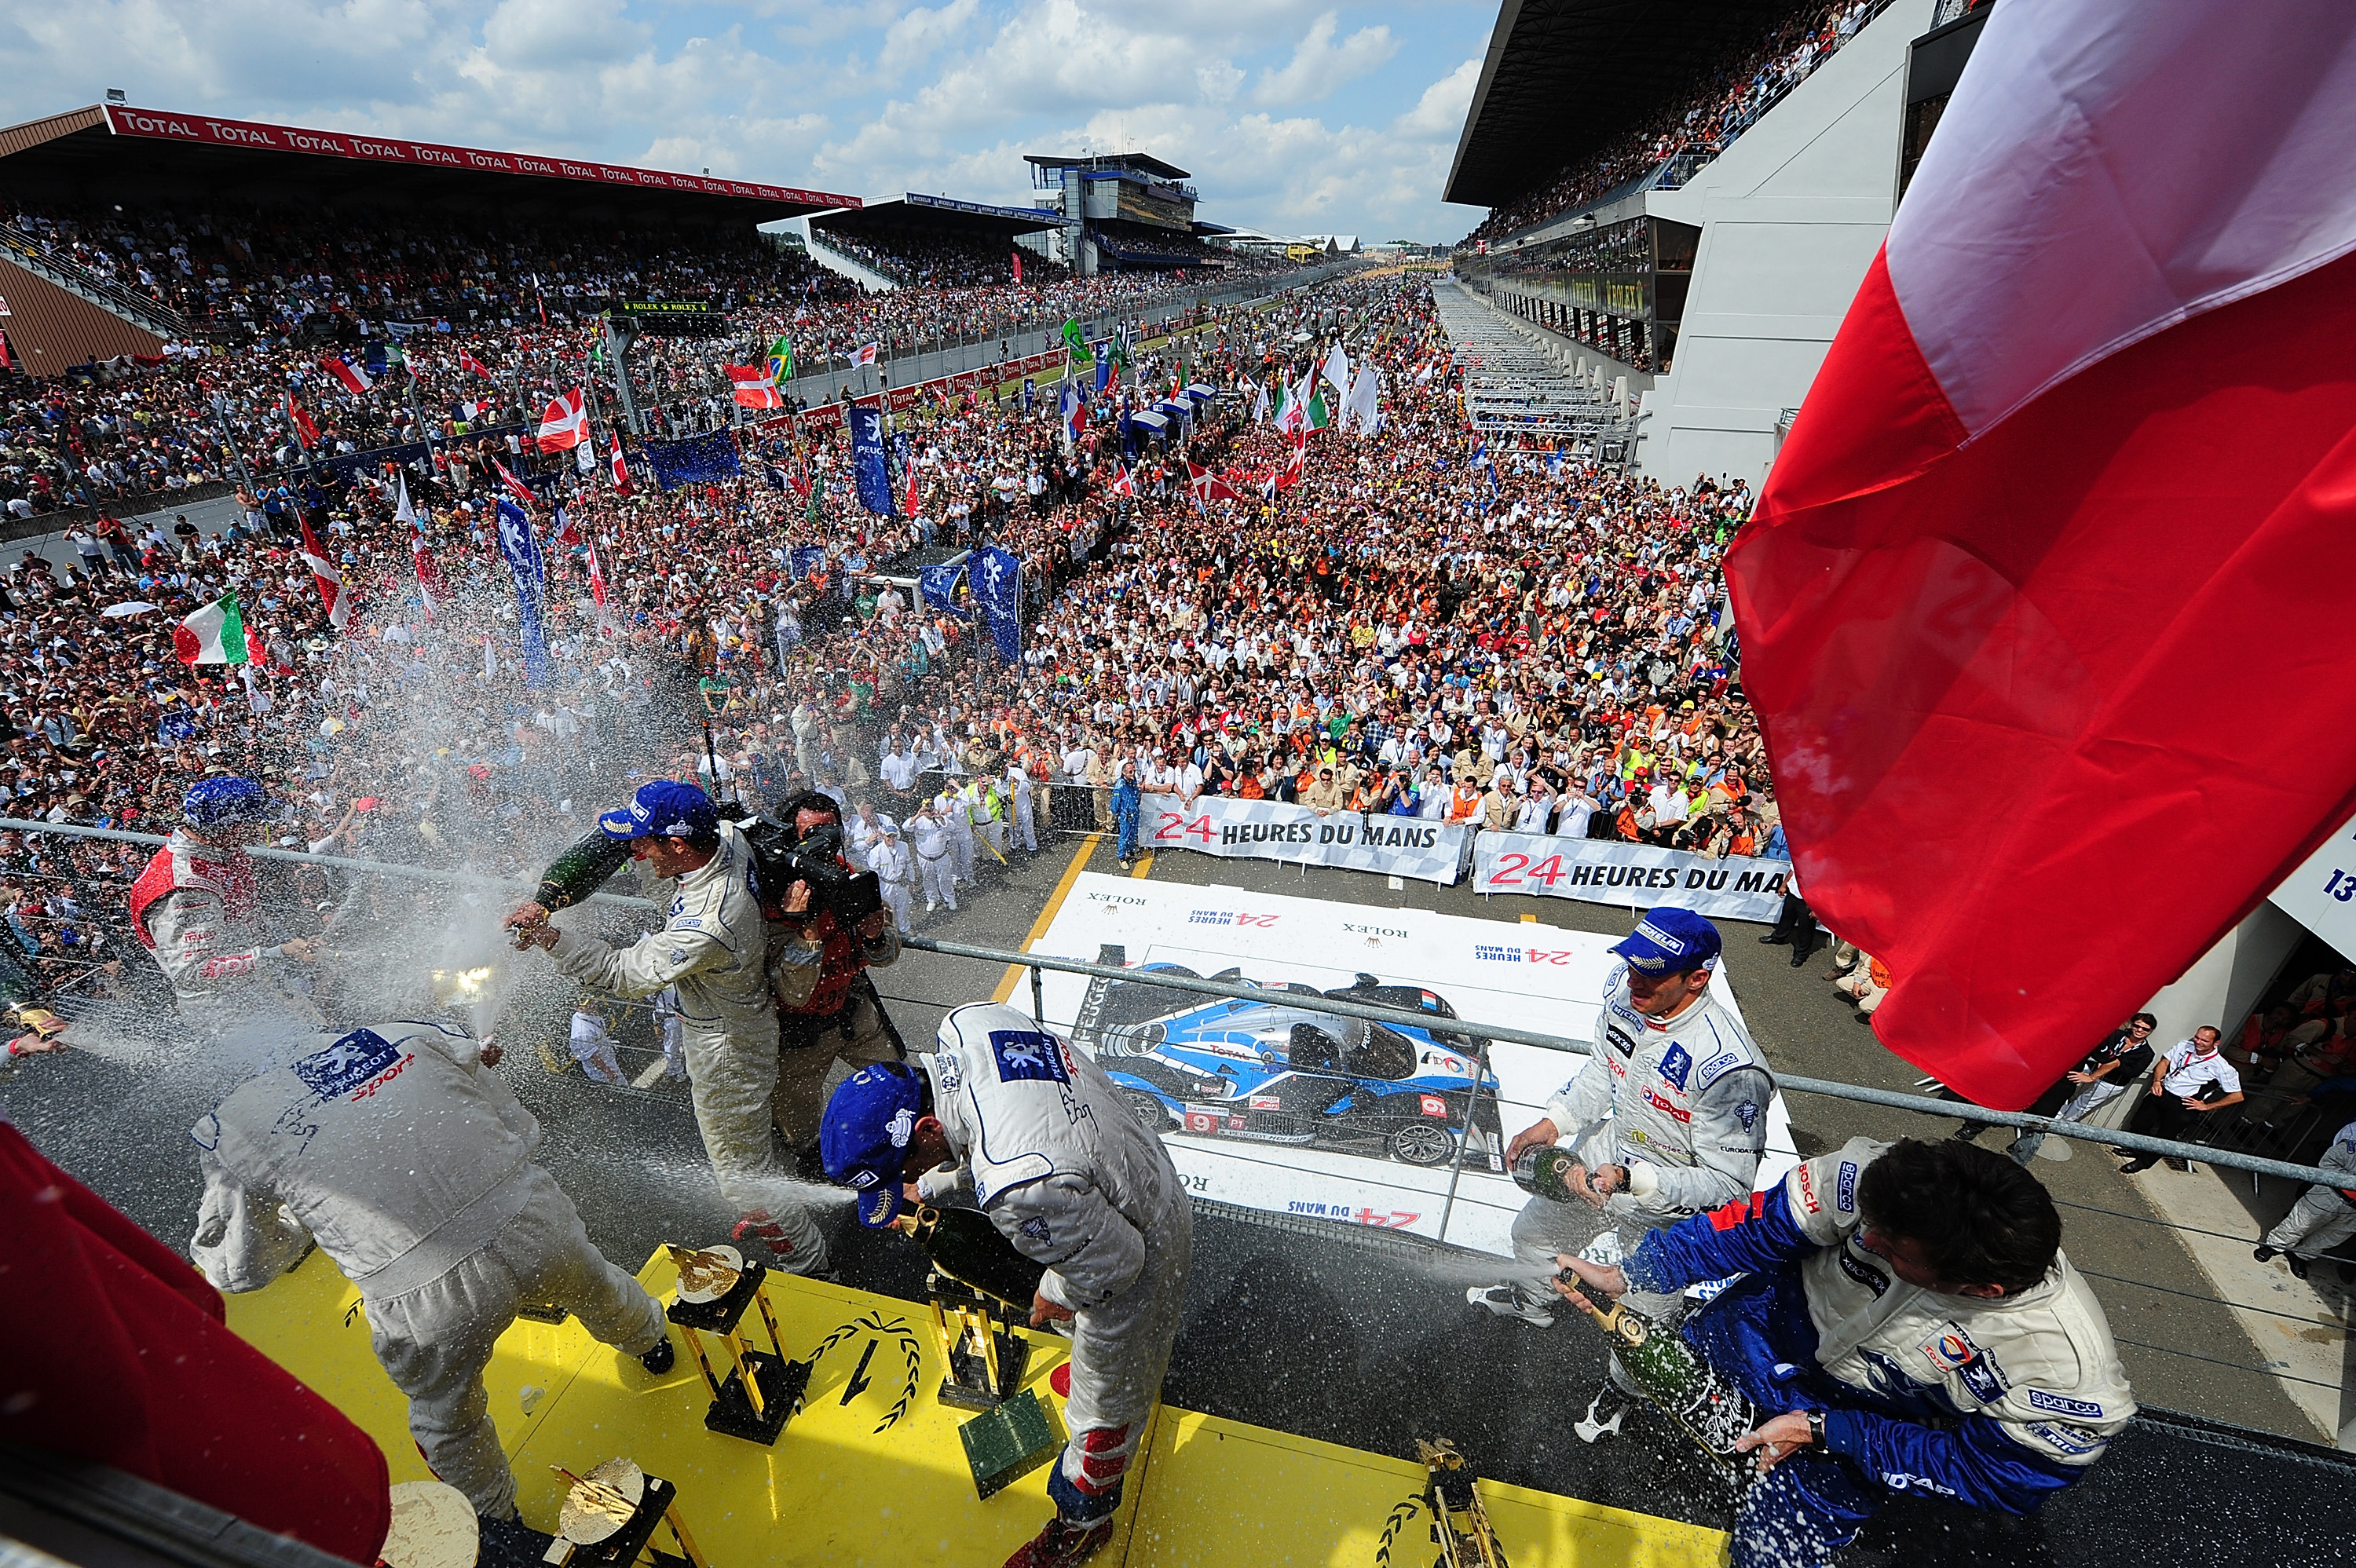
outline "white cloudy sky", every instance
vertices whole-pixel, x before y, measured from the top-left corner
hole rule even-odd
[[[1194,172],[1207,219],[1277,230],[1452,240],[1483,215],[1439,199],[1497,5],[1494,0],[84,0],[37,5],[27,1],[0,12],[0,119],[12,123],[99,100],[107,87],[123,88],[134,104],[726,174],[867,196],[908,189],[1028,205],[1025,153],[1141,148]]]

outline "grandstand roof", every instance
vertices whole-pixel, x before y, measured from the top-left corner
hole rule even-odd
[[[1510,202],[1575,158],[1596,149],[1673,101],[1709,62],[1750,40],[1765,36],[1801,0],[1503,0],[1444,192],[1446,202],[1492,207]]]
[[[1055,168],[1080,166],[1109,172],[1129,171],[1151,175],[1166,180],[1182,180],[1191,177],[1189,172],[1141,152],[1069,155],[1027,155],[1024,161],[1035,165]]]
[[[1062,220],[1054,210],[988,205],[917,193],[878,198],[858,208],[816,215],[811,221],[819,227],[855,235],[913,231],[960,238],[994,237],[1011,240],[1013,236],[1059,228]]]
[[[0,175],[19,196],[76,199],[187,199],[193,194],[212,199],[496,211],[518,216],[713,223],[757,223],[861,204],[856,197],[746,181],[360,133],[314,130],[110,104],[89,106],[0,130]]]

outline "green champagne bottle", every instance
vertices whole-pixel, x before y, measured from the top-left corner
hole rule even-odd
[[[923,1205],[901,1221],[902,1228],[925,1249],[937,1270],[1028,1315],[1045,1268],[1018,1252],[982,1212],[965,1209],[941,1209]]]
[[[1733,1442],[1758,1425],[1760,1411],[1738,1385],[1699,1355],[1676,1332],[1665,1332],[1650,1317],[1618,1300],[1609,1298],[1566,1269],[1558,1277],[1580,1291],[1598,1310],[1592,1320],[1613,1342],[1615,1359],[1657,1407],[1669,1415],[1708,1456],[1740,1473],[1744,1462]]]
[[[1569,1184],[1567,1171],[1578,1162],[1574,1151],[1558,1145],[1537,1145],[1525,1149],[1516,1160],[1511,1176],[1522,1189],[1558,1203],[1570,1203],[1577,1198]]]
[[[566,849],[543,872],[533,900],[552,913],[586,900],[631,858],[631,841],[609,838],[601,829],[594,829]]]

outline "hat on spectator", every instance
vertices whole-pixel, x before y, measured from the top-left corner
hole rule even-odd
[[[1626,960],[1631,966],[1651,976],[1714,966],[1723,946],[1720,933],[1711,922],[1693,911],[1669,906],[1658,906],[1649,912],[1633,933],[1609,950]]]
[[[638,787],[629,806],[600,816],[598,826],[610,839],[629,840],[649,836],[691,837],[717,832],[719,816],[705,791],[692,784],[660,779]]]
[[[903,1205],[902,1171],[907,1146],[922,1106],[922,1086],[914,1070],[900,1062],[862,1067],[834,1090],[821,1120],[820,1154],[829,1178],[857,1191],[860,1223],[870,1228],[886,1228],[897,1218]]]

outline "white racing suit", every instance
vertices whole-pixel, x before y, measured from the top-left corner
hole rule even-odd
[[[2136,1412],[2101,1304],[2064,1255],[2029,1290],[1995,1298],[1944,1295],[1904,1283],[1883,1257],[1864,1245],[1858,1196],[1862,1176],[1889,1146],[1861,1138],[1802,1165],[1768,1190],[1650,1236],[1624,1265],[1632,1289],[1668,1293],[1697,1281],[1743,1275],[1687,1320],[1683,1335],[1759,1405],[1762,1419],[1793,1410],[1823,1409],[1826,1448],[1793,1454],[1744,1492],[1731,1543],[1732,1568],[1820,1568],[1890,1497],[1911,1493],[1945,1498],[1969,1507],[2024,1514],[2085,1474]]]
[[[619,996],[642,998],[675,987],[692,1106],[718,1187],[752,1231],[798,1275],[825,1272],[827,1247],[795,1184],[776,1156],[769,1131],[777,1070],[777,1023],[767,972],[767,934],[756,893],[751,848],[734,824],[723,822],[718,850],[705,865],[679,878],[667,924],[622,950],[591,935],[562,930],[551,952],[562,971],[578,981]]]
[[[1767,1107],[1774,1088],[1767,1065],[1741,1026],[1706,992],[1666,1024],[1647,1019],[1630,1004],[1623,967],[1608,981],[1590,1056],[1579,1074],[1547,1101],[1547,1115],[1588,1170],[1620,1164],[1631,1172],[1631,1190],[1612,1193],[1600,1211],[1580,1200],[1566,1204],[1533,1195],[1511,1228],[1516,1258],[1548,1266],[1558,1253],[1580,1253],[1605,1230],[1614,1231],[1621,1254],[1633,1250],[1647,1232],[1746,1196],[1752,1190],[1767,1133]],[[1668,1328],[1686,1313],[1683,1296],[1638,1294],[1629,1304]],[[1615,1355],[1611,1381],[1625,1393],[1642,1392]],[[1537,1287],[1517,1285],[1516,1293],[1526,1302],[1548,1305]]]
[[[2317,1184],[2307,1189],[2281,1222],[2264,1237],[2264,1246],[2312,1262],[2356,1232],[2356,1121],[2341,1127],[2315,1163],[2326,1168],[2351,1173],[2350,1184],[2345,1189]]]
[[[362,1294],[376,1356],[410,1402],[410,1428],[432,1468],[488,1518],[511,1516],[516,1484],[489,1413],[482,1375],[497,1339],[524,1306],[552,1304],[572,1311],[593,1336],[636,1357],[652,1349],[666,1335],[660,1306],[592,1246],[575,1208],[533,1159],[541,1128],[468,1038],[431,1024],[402,1021],[352,1031],[293,1063],[246,1081],[192,1130],[206,1186],[190,1257],[220,1290],[259,1290],[294,1265],[312,1238]]]
[[[970,1172],[976,1200],[1017,1251],[1047,1266],[1040,1294],[1074,1312],[1071,1392],[1065,1415],[1069,1439],[1047,1487],[1066,1521],[1084,1522],[1108,1516],[1119,1504],[1122,1479],[1158,1397],[1178,1328],[1192,1242],[1192,1210],[1162,1143],[1138,1122],[1097,1064],[1009,1006],[984,1003],[953,1011],[942,1029],[958,1046],[916,1059],[930,1079],[935,1110],[958,1161]]]
[[[307,968],[271,942],[258,905],[255,865],[242,848],[203,843],[177,828],[134,882],[127,897],[134,932],[167,976],[185,1014],[218,1029],[251,1019],[258,1010],[292,1016],[309,1025],[320,1021],[307,997]]]

